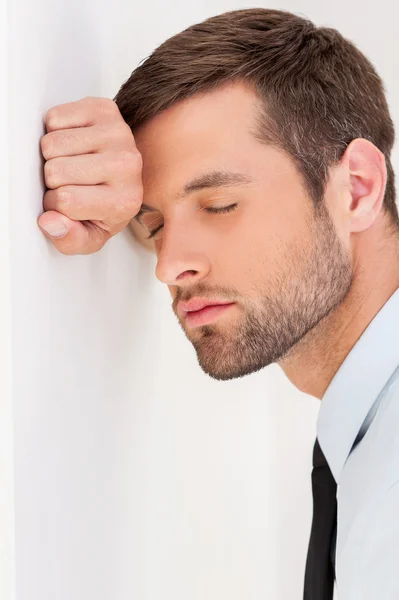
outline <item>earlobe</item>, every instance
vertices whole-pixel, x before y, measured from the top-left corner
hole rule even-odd
[[[351,203],[349,207],[351,227],[352,232],[362,231],[368,229],[374,222],[381,210],[385,192],[387,174],[386,171],[385,158],[381,151],[373,144],[366,139],[360,138],[351,142],[346,150],[350,179],[350,185]]]

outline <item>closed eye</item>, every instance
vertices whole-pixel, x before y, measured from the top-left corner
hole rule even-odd
[[[231,212],[237,208],[238,204],[236,203],[225,207],[216,208],[212,207],[205,208],[204,210],[212,214],[218,214]],[[149,239],[153,237],[163,226],[164,225],[161,225],[151,232],[149,236],[146,236],[146,239]]]

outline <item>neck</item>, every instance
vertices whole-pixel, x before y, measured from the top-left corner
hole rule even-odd
[[[364,248],[358,247],[358,255],[354,261],[354,279],[351,287],[342,304],[328,315],[299,342],[289,355],[278,363],[290,381],[301,391],[321,400],[331,381],[348,354],[376,315],[399,287],[399,243],[396,237],[382,243],[366,243]]]

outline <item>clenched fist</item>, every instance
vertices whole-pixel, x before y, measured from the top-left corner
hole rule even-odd
[[[43,203],[44,213],[38,218],[38,224],[60,252],[67,255],[90,254],[100,250],[109,238],[121,231],[140,210],[143,196],[142,173],[142,157],[137,149],[133,135],[129,127],[123,119],[115,102],[109,98],[86,97],[78,101],[59,105],[50,109],[45,116],[45,123],[48,133],[41,138],[41,149],[45,160],[44,177],[48,191],[44,194]]]

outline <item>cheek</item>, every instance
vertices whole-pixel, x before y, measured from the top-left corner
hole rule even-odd
[[[240,232],[235,243],[231,248],[230,255],[235,258],[237,264],[241,264],[243,268],[260,268],[265,265],[268,272],[278,269],[282,266],[285,254],[291,255],[295,253],[295,249],[307,245],[311,234],[306,219],[306,214],[303,204],[304,198],[296,188],[292,190],[292,194],[296,193],[296,197],[290,195],[291,191],[277,192],[272,197],[280,200],[273,203],[267,201],[262,209],[252,214],[246,213],[240,223]],[[267,197],[270,197],[270,189]]]

